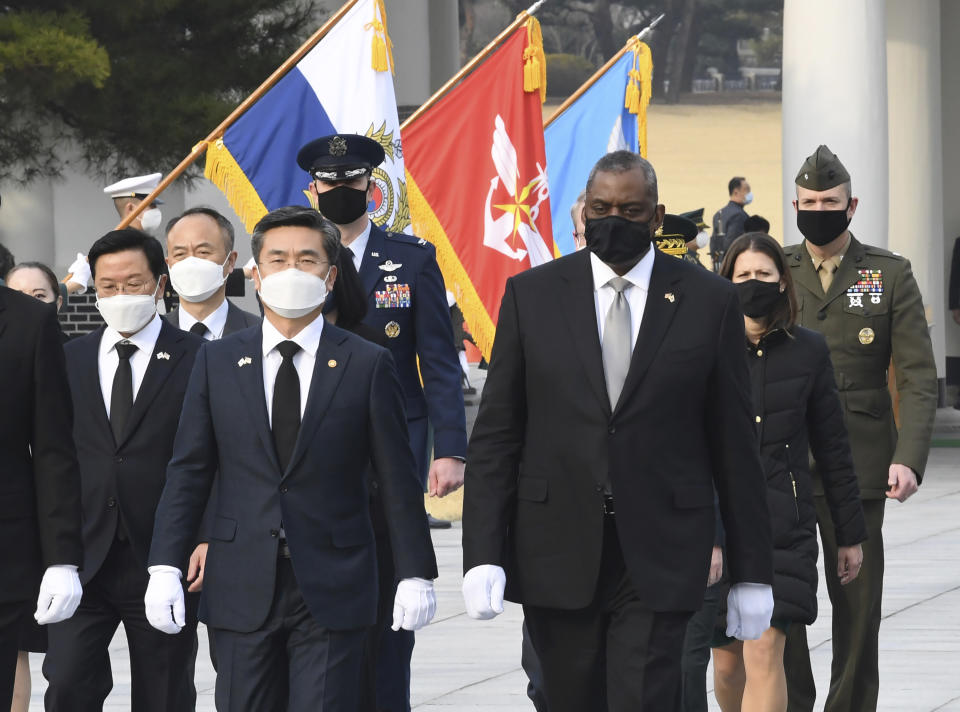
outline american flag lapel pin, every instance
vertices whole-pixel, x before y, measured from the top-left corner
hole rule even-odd
[[[161,351],[156,354],[156,359],[159,360],[169,360],[170,358],[170,354],[166,352]]]
[[[671,304],[675,302],[675,296],[673,292],[667,292],[664,296],[666,300],[670,302]]]
[[[251,363],[252,363],[252,358],[248,356],[244,356],[239,359],[237,363],[238,367],[242,367]]]

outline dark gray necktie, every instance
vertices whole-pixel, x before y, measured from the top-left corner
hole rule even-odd
[[[301,397],[299,376],[292,359],[300,349],[299,345],[292,341],[283,341],[276,347],[283,358],[275,380],[272,404],[272,430],[274,442],[281,468],[285,471],[294,451],[301,422],[300,409]]]
[[[134,402],[133,389],[133,378],[130,357],[139,349],[135,344],[128,342],[118,342],[115,347],[119,360],[114,376],[111,392],[110,421],[116,444],[119,445]]]
[[[209,329],[203,322],[199,321],[190,327],[189,331],[194,334],[203,338],[204,338]]]
[[[629,304],[623,292],[632,283],[621,277],[614,277],[606,283],[616,291],[615,298],[608,311],[605,319],[602,342],[602,354],[604,373],[611,409],[615,408],[620,396],[629,368],[632,353],[631,344],[631,317]]]

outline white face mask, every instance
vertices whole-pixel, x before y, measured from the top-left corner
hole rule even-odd
[[[705,230],[701,230],[697,235],[696,240],[697,247],[701,249],[707,247],[709,244],[709,234]]]
[[[141,214],[140,219],[143,230],[148,231],[154,230],[160,226],[162,218],[162,214],[159,208],[152,208],[145,211]]]
[[[134,333],[145,327],[157,313],[155,297],[159,288],[159,284],[152,295],[131,295],[121,294],[97,299],[96,305],[107,325],[119,333],[126,334]]]
[[[754,196],[753,191],[749,191],[744,198],[744,205],[747,205],[753,202]]]
[[[212,261],[192,256],[186,258],[172,265],[169,269],[170,279],[173,287],[183,301],[192,302],[202,302],[214,294],[224,282],[226,278],[223,273],[223,269],[229,260],[229,255],[224,263],[219,265]]]
[[[261,300],[274,312],[282,317],[293,319],[306,315],[322,304],[327,296],[326,277],[322,278],[295,268],[289,268],[262,278],[259,293]]]

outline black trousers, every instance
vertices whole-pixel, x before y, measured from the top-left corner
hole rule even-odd
[[[685,634],[681,666],[682,672],[682,712],[707,712],[708,708],[706,680],[706,674],[711,655],[710,644],[716,628],[722,593],[727,589],[717,584],[706,588],[703,605],[689,620]]]
[[[6,710],[10,708],[12,700],[19,643],[19,635],[22,617],[29,608],[30,602],[12,602],[10,603],[0,603],[0,710]]]
[[[144,596],[149,578],[146,568],[136,557],[128,541],[116,540],[99,572],[85,585],[80,606],[71,619],[48,626],[48,651],[43,664],[43,673],[49,684],[45,697],[46,712],[100,712],[113,684],[109,645],[119,625],[123,624],[129,648],[131,680],[131,712],[170,712],[195,709],[196,693],[193,677],[196,649],[196,596],[187,596],[187,626],[177,635],[168,635],[153,628],[145,618]]]
[[[526,621],[522,624],[521,657],[521,666],[528,678],[527,695],[533,704],[536,712],[548,712],[548,708],[545,695],[543,691],[543,673],[541,665],[528,631]]]
[[[280,558],[278,562],[274,598],[267,620],[261,628],[248,634],[216,628],[209,629],[216,641],[218,661],[215,701],[218,712],[356,712],[364,636],[364,629],[337,631],[321,628],[307,609],[295,578],[290,560]]]
[[[543,670],[544,689],[550,712],[581,712],[585,710],[617,712],[679,712],[681,701],[681,652],[689,612],[653,612],[640,603],[627,574],[613,519],[608,517],[604,539],[603,557],[595,596],[587,608],[571,611],[524,605],[527,627]]]

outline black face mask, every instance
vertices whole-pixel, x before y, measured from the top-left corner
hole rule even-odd
[[[585,222],[585,239],[587,248],[598,256],[600,260],[609,265],[622,265],[637,261],[649,248],[651,243],[651,232],[647,223],[632,221],[619,216],[610,216],[602,218],[587,218]]]
[[[367,212],[367,189],[356,189],[344,185],[340,185],[325,192],[318,193],[317,197],[318,209],[326,218],[339,225],[346,225],[352,223]]]
[[[842,210],[826,210],[822,211],[810,210],[797,210],[797,227],[808,241],[817,246],[823,246],[834,240],[846,230],[850,222],[846,207]]]
[[[780,282],[767,282],[755,279],[751,279],[746,281],[734,284],[744,313],[748,317],[756,319],[767,317],[775,307],[786,297],[785,293],[780,291]]]

